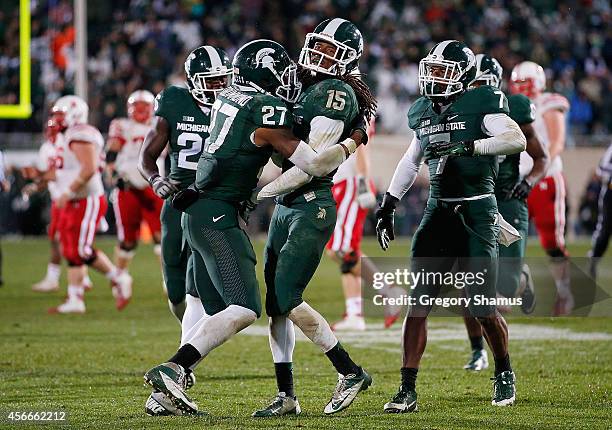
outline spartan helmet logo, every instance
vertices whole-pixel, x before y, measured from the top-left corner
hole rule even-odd
[[[270,54],[272,54],[276,51],[272,48],[263,48],[258,51],[255,56],[256,62],[256,66],[264,68],[268,68],[280,81],[280,77],[274,67],[275,60],[273,58]]]
[[[468,60],[468,64],[466,68],[466,70],[476,65],[476,59],[474,54],[473,53],[469,48],[466,47],[462,49],[467,56]]]

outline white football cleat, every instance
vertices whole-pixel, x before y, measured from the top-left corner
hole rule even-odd
[[[93,286],[93,284],[89,276],[86,276],[83,281],[83,286],[86,292],[92,290]]]
[[[82,297],[73,296],[67,298],[63,303],[56,307],[53,307],[48,310],[48,313],[53,314],[72,314],[70,313],[79,314],[83,314],[86,310],[85,303]]]
[[[332,331],[362,331],[366,330],[366,325],[364,317],[360,315],[352,315],[350,316],[346,316],[338,322],[332,325]]]
[[[178,416],[183,415],[183,411],[177,408],[168,397],[163,393],[159,391],[153,391],[147,400],[145,404],[145,411],[147,415],[152,416],[167,416],[174,415]]]
[[[130,300],[132,296],[132,278],[127,272],[123,272],[117,276],[111,284],[112,292],[114,298],[115,298],[117,310],[121,310],[126,307]]]
[[[32,286],[32,290],[36,292],[46,293],[49,292],[54,292],[59,290],[59,282],[46,278],[44,278],[44,279],[37,283]]]

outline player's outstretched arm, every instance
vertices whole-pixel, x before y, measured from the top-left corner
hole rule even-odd
[[[256,146],[263,146],[270,145],[291,162],[309,175],[316,176],[324,176],[336,168],[352,154],[356,150],[357,144],[353,139],[346,139],[342,142],[329,148],[318,154],[304,142],[293,135],[292,131],[288,128],[259,128],[255,131],[254,138]]]
[[[141,174],[151,185],[154,191],[160,198],[165,199],[178,191],[175,185],[171,182],[169,178],[163,177],[159,174],[159,170],[156,163],[168,142],[170,134],[168,122],[164,117],[156,116],[154,126],[146,136],[140,151],[138,167]]]
[[[322,155],[325,151],[338,143],[344,127],[344,122],[321,116],[314,118],[311,124],[311,129],[308,140],[312,149]],[[296,162],[296,166],[288,170],[276,179],[266,186],[258,193],[257,200],[260,201],[266,198],[272,197],[292,191],[309,182],[313,176],[323,176],[321,175],[312,175],[302,170]],[[359,145],[367,135],[360,127],[355,127],[351,134],[351,139]],[[339,165],[322,174],[324,175],[332,171]],[[348,158],[348,156],[340,160],[340,164]],[[330,161],[334,163],[338,160]]]
[[[485,115],[483,122],[483,126],[486,131],[491,137],[474,141],[474,155],[509,155],[522,152],[526,149],[526,139],[519,125],[507,115],[503,113]]]

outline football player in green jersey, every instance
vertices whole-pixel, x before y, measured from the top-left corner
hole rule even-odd
[[[293,389],[292,358],[295,342],[294,325],[300,328],[305,335],[326,354],[338,373],[338,382],[330,400],[324,408],[325,414],[333,414],[348,407],[360,391],[366,390],[371,383],[371,377],[361,367],[354,363],[337,339],[327,321],[303,300],[302,295],[320,262],[325,246],[333,232],[336,220],[336,205],[331,192],[332,174],[319,178],[314,178],[295,166],[288,160],[283,165],[283,174],[260,191],[258,199],[280,195],[271,221],[265,252],[266,312],[269,317],[269,340],[276,372],[278,392],[267,407],[254,412],[253,416],[262,417],[300,414],[300,408]],[[299,58],[301,69],[300,80],[305,87],[293,109],[294,132],[317,151],[333,147],[351,132],[353,122],[367,114],[367,119],[375,111],[376,103],[368,88],[355,73],[363,48],[363,39],[355,24],[340,18],[324,20],[307,36]]]
[[[518,125],[509,116],[507,100],[502,92],[490,86],[484,86],[467,91],[468,85],[476,76],[476,63],[474,53],[461,41],[448,40],[435,45],[419,65],[419,85],[422,96],[411,107],[408,113],[409,126],[415,132],[413,140],[397,167],[390,185],[377,212],[377,236],[382,248],[386,249],[394,238],[393,224],[395,205],[413,184],[423,159],[428,163],[430,179],[430,194],[422,221],[412,240],[412,271],[435,275],[449,273],[456,262],[459,271],[479,276],[485,282],[473,282],[464,286],[471,314],[477,317],[495,357],[494,391],[492,405],[509,405],[515,401],[515,376],[512,370],[508,353],[508,334],[506,322],[494,306],[496,280],[497,238],[499,231],[495,194],[495,181],[497,173],[497,156],[519,153],[525,149],[526,141]],[[384,411],[394,413],[415,411],[417,407],[416,378],[427,340],[426,319],[431,307],[429,298],[437,296],[440,286],[434,282],[418,282],[410,294],[415,302],[406,317],[403,328],[403,362],[399,392],[384,407]]]
[[[535,307],[535,292],[528,265],[523,263],[528,231],[528,213],[526,199],[531,189],[544,175],[548,167],[548,151],[537,138],[533,125],[535,107],[526,96],[520,94],[508,95],[509,115],[520,127],[527,140],[526,151],[534,161],[531,171],[524,179],[519,180],[519,168],[520,154],[502,155],[498,156],[499,170],[495,184],[495,192],[499,213],[520,232],[521,238],[508,246],[499,246],[497,293],[507,298],[522,297],[521,309],[527,314],[531,313]],[[473,316],[467,314],[464,318],[472,350],[471,358],[463,369],[478,371],[488,368],[488,357],[484,347],[482,327]],[[482,85],[489,85],[496,88],[501,88],[503,69],[496,59],[485,54],[477,54],[476,59],[476,77],[469,88],[476,88]]]
[[[240,203],[250,198],[262,171],[274,150],[313,176],[323,176],[335,169],[355,151],[357,143],[351,138],[318,153],[291,133],[292,118],[286,104],[295,102],[301,90],[297,77],[297,68],[281,45],[270,40],[256,40],[246,44],[237,51],[233,60],[234,82],[230,87],[219,93],[212,107],[209,138],[199,160],[194,184],[176,193],[172,200],[172,206],[186,212],[182,223],[186,239],[192,251],[196,287],[208,316],[198,321],[187,337],[187,341],[168,362],[152,368],[145,375],[145,381],[156,389],[165,393],[180,410],[190,413],[197,412],[197,406],[185,393],[185,369],[192,368],[211,351],[254,322],[261,314],[260,296],[255,271],[256,258],[248,236],[240,227],[238,220]],[[361,132],[352,133],[361,143]]]
[[[203,144],[209,134],[210,112],[217,93],[229,85],[232,74],[232,66],[225,52],[218,48],[206,45],[196,49],[189,54],[185,62],[185,71],[188,88],[171,86],[163,90],[155,99],[155,124],[153,130],[146,137],[141,152],[139,168],[144,177],[148,179],[157,195],[165,200],[161,215],[162,229],[162,266],[165,286],[171,311],[181,323],[183,344],[191,327],[205,315],[193,281],[193,263],[190,250],[185,244],[181,224],[181,212],[173,208],[168,199],[172,194],[194,182],[198,160],[203,148]],[[146,412],[150,415],[180,414],[180,410],[173,408],[171,403],[162,392],[154,391],[146,402]],[[156,161],[167,146],[169,150],[170,170],[168,177],[161,177]],[[187,380],[188,385],[194,385],[194,375],[189,371]]]

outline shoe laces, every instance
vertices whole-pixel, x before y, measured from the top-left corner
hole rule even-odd
[[[355,374],[343,375],[339,374],[338,379],[338,381],[332,398],[336,399],[340,397],[342,391],[344,391],[348,379],[356,376]]]
[[[282,407],[284,397],[279,393],[269,402],[269,403],[266,409],[270,409],[274,407]]]
[[[400,385],[398,391],[392,399],[393,404],[394,403],[403,402],[405,397],[408,393],[409,390],[405,389],[403,385]]]

